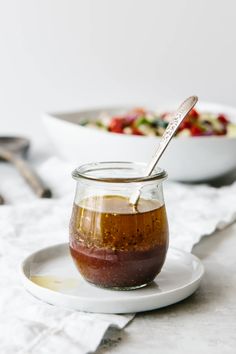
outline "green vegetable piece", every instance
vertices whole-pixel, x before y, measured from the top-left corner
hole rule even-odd
[[[134,123],[135,123],[135,127],[139,127],[141,125],[149,125],[149,126],[151,125],[148,119],[144,116],[140,116],[140,117],[136,119]]]
[[[103,128],[105,127],[103,123],[100,121],[96,121],[96,126]]]

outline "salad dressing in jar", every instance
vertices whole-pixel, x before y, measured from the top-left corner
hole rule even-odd
[[[141,164],[112,162],[85,165],[75,170],[72,175],[77,181],[76,193],[70,225],[70,251],[75,264],[82,276],[89,282],[100,287],[124,290],[140,288],[152,282],[163,266],[168,248],[168,225],[162,190],[162,182],[167,176],[165,171],[159,169],[150,177],[141,177],[144,166]],[[129,201],[129,197],[138,187],[140,191],[140,198],[136,208]]]

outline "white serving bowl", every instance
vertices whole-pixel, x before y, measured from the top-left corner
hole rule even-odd
[[[62,113],[50,113],[44,114],[43,119],[44,123],[53,142],[60,156],[76,165],[96,161],[136,161],[145,162],[149,161],[157,146],[160,140],[160,137],[152,137],[128,135],[105,132],[100,130],[82,126],[78,124],[82,118],[96,119],[101,111],[107,112],[111,114],[125,113],[128,109],[135,107],[133,104],[132,107],[120,107],[116,108],[102,107],[98,109],[81,110],[76,112]],[[177,137],[172,140],[166,151],[160,161],[160,166],[167,171],[170,179],[180,181],[193,182],[210,180],[219,177],[236,169],[236,137],[214,136],[207,137]],[[223,113],[227,115],[231,121],[236,123],[236,109],[228,106],[208,103],[201,103],[196,107],[201,111],[206,111],[216,113]],[[168,111],[174,107],[170,107],[162,111]]]

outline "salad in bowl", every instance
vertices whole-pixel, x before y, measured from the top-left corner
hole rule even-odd
[[[147,162],[156,150],[162,135],[170,119],[170,114],[177,105],[164,107],[159,113],[155,112],[156,103],[150,109],[136,108],[132,106],[104,107],[66,112],[46,113],[43,118],[46,128],[56,148],[56,152],[66,160],[76,165],[93,161],[126,161]],[[192,110],[182,123],[161,160],[159,165],[167,171],[169,179],[187,182],[193,182],[208,181],[232,172],[236,167],[236,108],[224,105],[199,102],[196,109]]]
[[[147,136],[162,136],[171,118],[171,114],[167,112],[161,113],[157,113],[141,108],[135,108],[123,114],[117,115],[110,115],[104,111],[94,120],[85,119],[80,122],[80,124],[87,127],[100,129],[107,132],[132,135]],[[176,134],[177,137],[184,136],[189,136],[193,137],[200,136],[236,136],[236,124],[232,123],[227,115],[222,113],[214,113],[202,112],[192,109],[180,126]]]

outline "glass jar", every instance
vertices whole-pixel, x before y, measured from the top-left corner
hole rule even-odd
[[[74,204],[70,224],[70,251],[73,259],[80,273],[89,282],[100,287],[124,290],[134,289],[143,287],[152,282],[163,266],[168,248],[168,224],[163,196],[162,183],[167,177],[166,171],[157,168],[150,177],[141,177],[144,172],[145,165],[140,163],[118,162],[104,162],[84,165],[74,170],[72,175],[77,182]],[[136,206],[129,203],[130,195],[139,191],[140,198]]]

